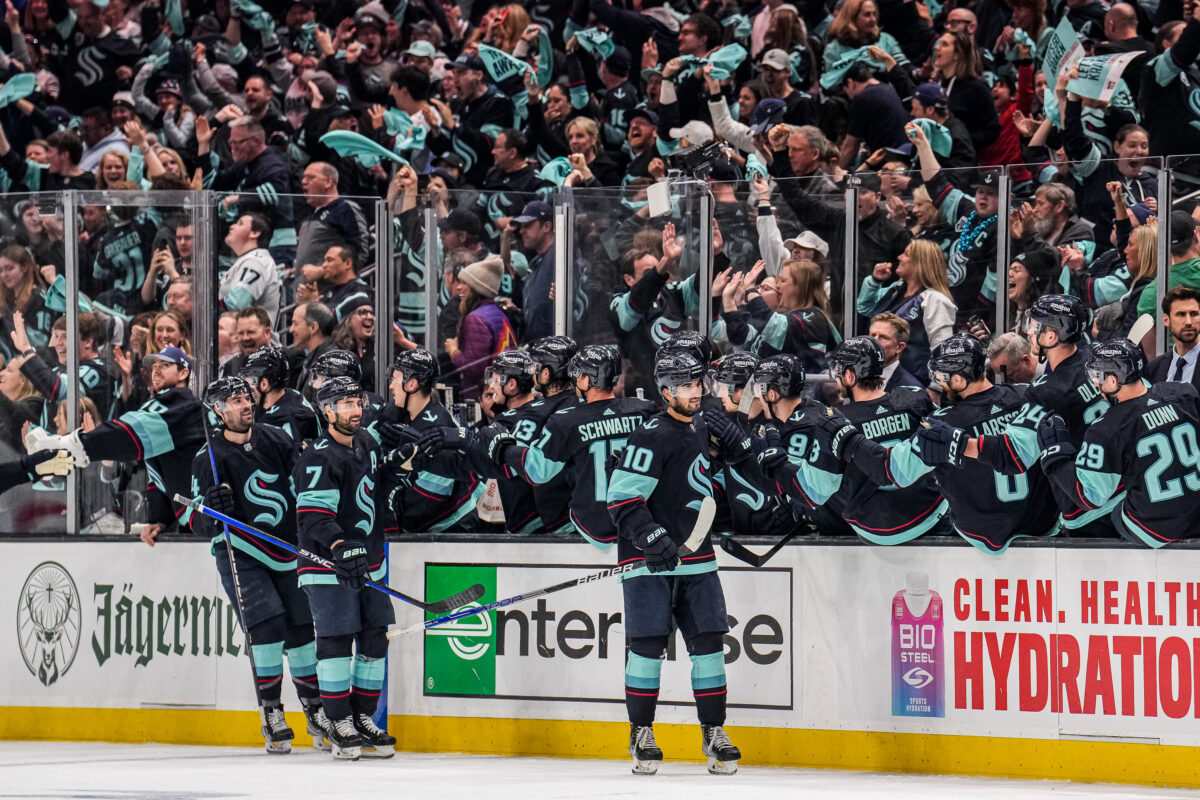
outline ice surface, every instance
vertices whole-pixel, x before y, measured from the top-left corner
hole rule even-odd
[[[771,768],[744,766],[736,777],[712,776],[701,763],[665,763],[657,776],[633,776],[626,761],[517,758],[460,755],[398,754],[393,760],[334,763],[331,757],[301,746],[287,756],[272,756],[256,749],[83,743],[0,742],[0,798],[77,798],[81,800],[221,800],[225,798],[270,798],[339,800],[369,797],[492,800],[533,800],[543,798],[651,798],[658,800],[717,798],[781,798],[811,800],[1028,800],[1032,798],[1108,798],[1130,800],[1196,797],[1196,792],[1111,785]]]

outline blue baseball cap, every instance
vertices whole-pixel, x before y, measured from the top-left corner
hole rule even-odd
[[[549,203],[539,200],[534,200],[527,203],[522,210],[521,215],[514,218],[513,222],[523,224],[536,221],[543,222],[548,222],[553,220],[554,213],[553,208]]]
[[[914,91],[913,95],[905,99],[906,102],[916,99],[920,101],[923,106],[933,106],[940,105],[944,106],[948,104],[948,99],[943,88],[939,83],[932,81],[928,81],[918,85]]]
[[[752,135],[758,136],[783,121],[786,108],[786,103],[783,99],[775,98],[765,98],[757,103],[752,113],[750,129]]]
[[[175,364],[190,371],[192,368],[192,362],[190,358],[180,347],[170,346],[164,348],[157,353],[146,355],[143,360],[143,365],[148,367],[152,365],[154,361],[163,361]]]

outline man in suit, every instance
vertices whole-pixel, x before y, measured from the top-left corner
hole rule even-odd
[[[890,312],[886,312],[872,317],[869,334],[882,345],[885,357],[883,375],[885,392],[890,392],[901,386],[924,388],[918,379],[905,369],[899,362],[900,355],[906,349],[910,333],[910,327],[907,321]]]
[[[1200,292],[1188,286],[1177,286],[1166,293],[1162,304],[1163,322],[1168,328],[1174,344],[1167,354],[1156,357],[1148,364],[1147,375],[1152,383],[1171,381],[1190,383],[1200,389],[1200,371],[1196,368],[1200,350],[1197,346],[1200,335]]]

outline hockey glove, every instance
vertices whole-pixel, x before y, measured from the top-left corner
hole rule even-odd
[[[926,466],[937,467],[946,464],[959,468],[963,466],[965,455],[965,448],[968,437],[963,429],[954,427],[936,418],[930,418],[922,422],[915,435],[916,439],[914,451]]]
[[[710,440],[726,464],[731,465],[739,464],[754,456],[750,436],[744,432],[736,422],[727,415],[717,413],[711,415],[705,414],[703,418],[708,430]]]
[[[235,496],[231,488],[226,483],[207,488],[204,493],[204,505],[211,509],[227,516],[232,515],[235,511]]]
[[[849,462],[854,452],[864,439],[862,433],[842,415],[829,407],[825,413],[814,415],[816,427],[825,435],[829,444],[831,454],[843,462]]]
[[[785,450],[781,447],[769,447],[758,454],[758,461],[761,468],[768,477],[773,477],[778,469],[782,467],[788,460],[788,456]]]
[[[31,480],[38,480],[50,476],[66,476],[74,466],[72,460],[67,452],[62,450],[48,450],[22,456],[22,467]]]
[[[480,444],[487,457],[488,461],[497,466],[503,466],[505,452],[508,448],[517,444],[515,438],[502,427],[498,425],[492,425],[478,432],[477,436],[480,440]]]
[[[668,571],[674,569],[679,563],[678,547],[672,539],[665,528],[659,525],[650,524],[642,527],[634,537],[634,544],[644,553],[647,570],[652,573]]]
[[[790,504],[785,500],[777,500],[775,506],[771,511],[767,523],[767,535],[774,536],[784,536],[791,532],[797,525],[797,521]]]
[[[364,579],[369,573],[370,568],[365,545],[361,542],[345,539],[332,547],[333,568],[339,584],[355,589],[361,589],[364,585]]]
[[[1037,430],[1037,440],[1040,452],[1040,461],[1043,471],[1047,472],[1065,461],[1072,461],[1077,451],[1070,439],[1069,430],[1064,419],[1059,414],[1047,414],[1040,423]]]
[[[405,427],[400,425],[382,420],[380,420],[376,427],[376,431],[383,446],[388,450],[394,450],[400,447],[404,442],[408,440],[405,436]]]

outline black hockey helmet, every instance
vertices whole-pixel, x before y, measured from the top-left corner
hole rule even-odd
[[[654,368],[654,377],[660,394],[664,389],[673,391],[680,386],[696,381],[701,381],[706,373],[706,367],[694,354],[681,350],[661,350],[656,357]]]
[[[519,393],[523,394],[531,391],[533,387],[533,380],[534,362],[529,352],[522,350],[507,350],[496,355],[491,365],[485,369],[484,378],[484,383],[490,383],[493,377],[500,376],[502,385],[511,379],[516,380]]]
[[[358,381],[348,376],[340,376],[331,378],[323,383],[317,391],[316,399],[318,407],[322,409],[327,406],[334,406],[343,399],[358,397],[365,400],[365,394]]]
[[[551,374],[550,383],[567,380],[569,376],[569,364],[579,350],[578,346],[574,340],[565,336],[547,336],[536,340],[529,345],[528,350],[534,364],[534,374],[535,378],[543,369],[548,368]]]
[[[622,363],[619,349],[610,345],[587,345],[571,360],[569,367],[569,375],[573,379],[586,375],[590,380],[591,388],[607,390],[615,386],[620,376]]]
[[[753,376],[755,394],[765,400],[768,391],[772,389],[778,392],[781,398],[792,398],[800,395],[806,383],[806,378],[802,363],[797,357],[789,354],[780,354],[761,360]]]
[[[708,338],[699,332],[691,330],[683,330],[672,333],[658,349],[656,356],[669,351],[682,351],[692,353],[702,364],[707,365],[712,362],[712,346]]]
[[[933,348],[928,363],[928,372],[935,376],[940,373],[947,376],[947,383],[950,376],[960,375],[969,383],[979,380],[985,373],[986,349],[980,340],[970,334],[957,334],[944,340]]]
[[[223,404],[232,397],[242,394],[253,396],[252,389],[244,378],[235,376],[220,378],[209,383],[204,390],[203,399],[205,405],[215,409],[220,409]]]
[[[405,383],[411,379],[417,379],[421,392],[428,392],[432,390],[439,375],[439,368],[436,358],[427,350],[419,347],[412,350],[404,350],[397,354],[393,362],[393,370],[401,374]]]
[[[1081,301],[1074,296],[1063,294],[1050,294],[1039,297],[1029,308],[1029,318],[1032,324],[1054,328],[1058,333],[1060,342],[1068,344],[1078,342],[1083,334],[1088,318],[1087,312]]]
[[[839,345],[830,358],[836,376],[840,376],[847,369],[853,372],[857,379],[882,377],[885,357],[882,347],[877,340],[869,336],[856,336],[844,341]]]
[[[287,386],[290,371],[286,354],[282,348],[276,346],[268,345],[256,349],[247,356],[239,372],[239,376],[246,378],[256,384],[260,378],[266,378],[272,388]]]
[[[711,374],[714,384],[724,384],[736,389],[744,386],[752,380],[760,363],[758,358],[751,353],[743,351],[736,351],[725,356],[718,360],[714,369]]]
[[[1109,374],[1114,375],[1117,379],[1119,387],[1141,381],[1147,365],[1141,348],[1127,339],[1121,338],[1101,343],[1092,347],[1091,352],[1085,363],[1085,368],[1092,383],[1097,386],[1101,385]]]
[[[361,382],[362,372],[361,364],[358,357],[350,351],[338,349],[334,349],[326,352],[317,357],[309,371],[311,375],[327,378],[347,376]]]

